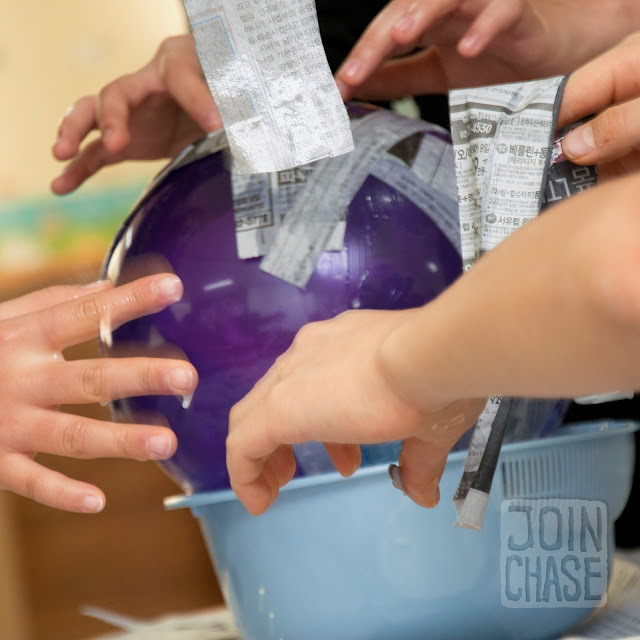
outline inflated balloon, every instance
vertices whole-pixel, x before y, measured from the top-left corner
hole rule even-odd
[[[316,167],[255,178],[270,186],[261,190],[233,178],[227,146],[211,135],[189,148],[160,174],[123,225],[107,257],[104,273],[118,283],[150,272],[173,270],[185,286],[182,301],[161,312],[129,323],[114,331],[104,348],[107,353],[143,351],[174,356],[178,351],[191,361],[199,373],[199,385],[193,398],[155,397],[133,398],[118,402],[112,409],[127,419],[168,423],[178,436],[178,450],[171,460],[160,464],[187,493],[229,487],[224,454],[229,412],[291,343],[298,330],[306,323],[327,319],[352,308],[397,310],[422,305],[434,298],[461,274],[461,261],[451,221],[457,226],[457,202],[451,145],[443,129],[425,124],[416,132],[415,122],[390,113],[360,107],[351,109],[366,143],[368,118],[375,113],[369,143],[380,145],[380,121],[388,117],[389,125],[383,148],[364,150],[353,171],[366,171],[349,202],[342,246],[322,252],[304,289],[260,270],[262,257],[239,259],[237,234],[250,224],[262,240],[269,227],[279,224],[276,201],[295,200],[288,189],[297,181],[298,199],[313,179]],[[313,444],[295,447],[299,474],[317,473],[331,468],[324,448]],[[396,460],[399,447],[395,444],[363,447],[363,464]]]

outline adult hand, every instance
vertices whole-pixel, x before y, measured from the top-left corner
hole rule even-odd
[[[113,329],[134,318],[159,311],[182,296],[182,283],[175,275],[165,274],[144,278],[116,288],[106,281],[88,287],[72,286],[52,287],[0,304],[0,430],[0,487],[53,507],[78,512],[99,512],[105,504],[104,492],[89,484],[71,479],[36,462],[35,455],[40,452],[77,458],[118,457],[140,460],[157,460],[169,458],[176,450],[176,437],[170,429],[160,426],[119,424],[66,414],[59,411],[59,405],[110,401],[122,397],[155,394],[189,395],[197,385],[197,375],[192,365],[185,361],[159,358],[110,358],[66,361],[62,353],[67,347],[96,337],[105,318]]]
[[[98,95],[80,98],[63,116],[52,150],[55,158],[62,161],[71,160],[60,175],[52,181],[51,187],[55,194],[65,194],[75,189],[104,166],[127,160],[147,160],[173,156],[201,136],[222,126],[220,117],[202,72],[192,36],[188,34],[169,38],[163,41],[151,61],[136,72],[120,77],[103,88]],[[101,136],[81,147],[81,142],[95,129]]]
[[[231,410],[227,446],[227,462],[232,488],[250,513],[262,513],[277,498],[278,490],[292,478],[296,466],[291,445],[309,440],[322,440],[338,472],[346,476],[352,474],[360,464],[359,444],[376,443],[405,439],[399,462],[405,492],[416,502],[426,507],[436,506],[439,498],[438,482],[443,472],[449,451],[464,432],[472,426],[486,403],[486,399],[443,403],[425,391],[420,406],[407,402],[384,377],[378,357],[380,345],[392,330],[417,310],[385,311],[358,310],[344,313],[331,320],[311,324],[302,328],[290,349],[282,355],[248,395]]]

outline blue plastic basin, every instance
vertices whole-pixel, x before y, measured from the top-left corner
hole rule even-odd
[[[250,516],[229,490],[166,499],[167,509],[190,507],[200,523],[225,597],[245,640],[464,640],[536,640],[555,638],[587,616],[599,603],[592,599],[607,578],[615,546],[613,525],[628,499],[634,467],[634,422],[587,423],[558,431],[559,436],[507,445],[503,448],[482,531],[471,531],[452,526],[456,518],[452,498],[462,473],[465,452],[451,453],[441,484],[441,504],[431,511],[419,507],[391,486],[386,465],[364,468],[347,480],[334,473],[296,479],[283,489],[275,504],[261,517]],[[597,535],[604,547],[594,554],[588,570],[592,584],[585,592],[586,575],[576,570],[572,576],[581,583],[579,598],[575,584],[560,570],[572,544],[578,549],[582,534],[590,545]],[[578,515],[583,504],[596,505],[588,519],[564,535],[560,549],[548,553],[539,546],[553,546],[553,514]],[[549,498],[545,533],[539,518],[530,530],[527,518],[509,511],[509,529],[502,508]],[[531,533],[544,536],[528,550],[543,557],[538,579],[533,561],[524,575],[523,554],[514,556],[511,541],[519,548]],[[548,563],[548,555],[554,555],[561,591],[556,590],[557,577]],[[599,533],[596,515],[603,517]],[[559,593],[567,598],[553,599]]]

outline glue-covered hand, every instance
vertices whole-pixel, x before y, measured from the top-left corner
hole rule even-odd
[[[120,424],[67,414],[59,410],[59,405],[104,402],[123,397],[153,394],[186,395],[192,393],[197,383],[197,373],[187,361],[159,358],[110,358],[67,361],[62,353],[66,348],[94,338],[99,334],[101,319],[108,319],[112,329],[136,317],[159,311],[179,299],[183,290],[181,281],[172,273],[144,278],[116,288],[106,281],[87,286],[60,286],[42,290],[0,304],[0,478],[0,487],[53,507],[75,512],[96,513],[104,507],[106,497],[97,487],[67,477],[38,463],[35,458],[39,452],[76,458],[118,457],[140,460],[159,460],[169,458],[176,450],[176,437],[170,429],[162,426]]]
[[[574,162],[580,164],[598,164],[600,178],[623,175],[640,167],[640,32],[624,40],[617,46],[577,70],[569,79],[565,89],[558,122],[560,127],[594,114],[598,114],[586,124],[580,126],[565,136],[562,142],[563,153]]]
[[[640,4],[635,0],[616,0],[610,4],[597,0],[392,0],[371,23],[336,74],[338,85],[345,99],[357,98],[381,100],[433,93],[444,93],[453,88],[531,79],[567,73],[619,41],[624,36],[640,26]]]
[[[104,166],[127,160],[148,160],[174,156],[184,148],[204,134],[220,128],[222,123],[216,107],[203,75],[191,34],[165,38],[150,62],[136,72],[118,78],[103,88],[99,94],[84,97],[75,102],[63,116],[52,151],[55,158],[61,161],[70,160],[63,171],[50,185],[55,194],[65,194],[75,189]],[[100,136],[81,147],[82,141],[95,129]]]
[[[354,473],[360,464],[359,445],[404,439],[399,465],[404,489],[410,498],[425,507],[435,506],[439,499],[438,483],[444,469],[448,453],[462,434],[472,426],[486,403],[486,399],[443,403],[425,389],[420,406],[406,401],[385,377],[384,368],[379,359],[380,346],[392,330],[416,311],[388,311],[356,310],[344,313],[331,320],[309,324],[301,329],[290,348],[274,365],[247,396],[232,409],[227,447],[227,462],[232,488],[251,514],[263,513],[277,497],[279,488],[292,478],[296,465],[290,445],[312,440],[323,442],[337,470],[346,477]]]
[[[359,464],[359,451],[354,445],[405,439],[399,467],[405,491],[418,503],[431,507],[438,499],[437,484],[449,450],[460,435],[474,423],[489,396],[565,398],[639,388],[637,363],[640,359],[640,290],[637,275],[640,263],[640,237],[637,210],[640,188],[637,171],[555,205],[552,214],[540,216],[522,227],[489,252],[428,305],[408,311],[357,310],[303,328],[292,345],[243,400],[232,409],[226,457],[233,489],[251,513],[261,513],[275,500],[279,488],[289,481],[295,470],[290,444],[312,440],[324,441],[336,467],[344,475],[352,474]]]

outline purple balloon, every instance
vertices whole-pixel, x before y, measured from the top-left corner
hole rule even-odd
[[[225,456],[229,409],[246,394],[290,344],[298,330],[309,322],[327,319],[352,308],[397,310],[424,305],[452,283],[462,271],[458,250],[423,209],[385,182],[370,174],[349,206],[343,251],[323,252],[304,290],[259,270],[260,258],[241,260],[237,255],[228,151],[222,149],[166,173],[134,209],[115,239],[103,271],[121,282],[151,271],[150,265],[159,265],[155,270],[173,269],[185,285],[183,300],[162,312],[130,322],[112,333],[113,349],[122,349],[131,344],[149,349],[176,344],[198,370],[200,382],[188,410],[174,397],[147,397],[122,400],[113,405],[114,413],[122,413],[128,420],[163,418],[177,434],[179,446],[171,461],[159,463],[186,492],[220,489],[229,487]],[[314,466],[314,457],[321,459],[325,452],[301,448],[298,452],[298,474],[327,469],[321,461]],[[364,464],[396,459],[399,445],[364,447]],[[441,205],[457,215],[457,201],[427,185]],[[442,131],[423,135],[442,146]]]

